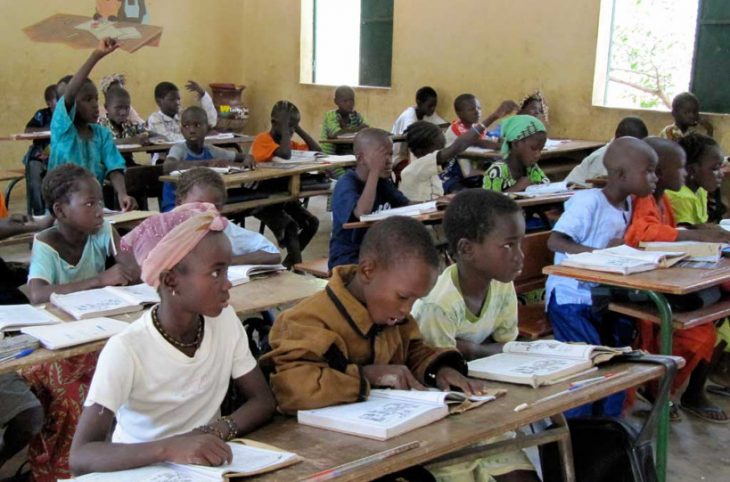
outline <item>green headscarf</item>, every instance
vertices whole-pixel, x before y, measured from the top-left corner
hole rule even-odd
[[[539,132],[547,132],[544,124],[538,119],[529,115],[515,115],[502,122],[501,127],[501,132],[503,137],[503,141],[501,149],[502,156],[506,158],[510,152],[509,143],[523,139]]]

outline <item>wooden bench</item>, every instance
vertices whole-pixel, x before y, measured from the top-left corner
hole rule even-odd
[[[544,287],[547,277],[542,273],[543,267],[553,264],[553,254],[548,248],[546,243],[552,231],[541,231],[525,235],[522,244],[522,250],[525,255],[521,274],[514,281],[515,289],[518,295]],[[552,334],[552,329],[545,313],[545,307],[543,303],[518,306],[518,326],[520,335],[532,340]]]
[[[328,258],[325,257],[302,262],[294,265],[294,271],[305,274],[309,274],[318,278],[325,279],[330,278],[330,272],[328,268]]]

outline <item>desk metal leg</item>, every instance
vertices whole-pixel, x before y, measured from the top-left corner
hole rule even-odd
[[[672,355],[672,310],[665,296],[659,293],[647,291],[648,298],[655,304],[659,314],[661,322],[660,329],[661,342],[660,353],[663,355]],[[669,423],[669,403],[667,402],[662,408],[657,431],[656,460],[656,465],[659,482],[666,482]]]
[[[6,208],[9,208],[11,191],[14,187],[20,180],[24,179],[24,177],[19,177],[10,181],[5,193],[5,200]]]

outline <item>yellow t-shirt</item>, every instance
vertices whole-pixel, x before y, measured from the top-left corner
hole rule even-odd
[[[518,334],[517,317],[517,298],[513,283],[504,283],[492,280],[480,314],[473,314],[467,308],[458,283],[457,265],[451,265],[439,277],[437,283],[428,295],[414,304],[412,311],[426,342],[437,347],[456,347],[456,339],[477,343],[482,343],[491,336],[496,342],[508,342],[516,339]]]
[[[670,201],[675,217],[676,224],[702,224],[708,222],[708,208],[707,210],[708,195],[707,191],[700,187],[695,193],[688,186],[684,186],[678,191],[672,191],[668,190],[665,192]]]

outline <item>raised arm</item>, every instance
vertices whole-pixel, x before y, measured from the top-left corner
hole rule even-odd
[[[299,125],[297,125],[295,131],[305,142],[307,145],[309,150],[314,151],[322,151],[322,149],[318,142],[310,135]]]
[[[111,38],[105,38],[100,40],[98,45],[85,62],[74,75],[67,85],[64,96],[65,105],[67,110],[71,108],[74,104],[76,95],[79,91],[84,82],[89,76],[95,65],[103,58],[118,48],[118,42]]]

